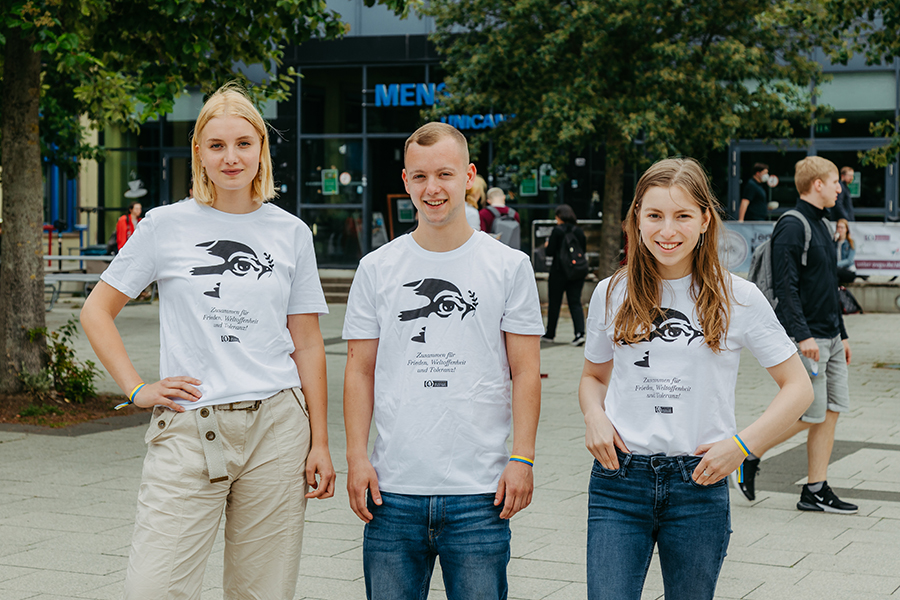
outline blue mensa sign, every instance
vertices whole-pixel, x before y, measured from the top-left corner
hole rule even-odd
[[[378,84],[375,88],[375,106],[429,106],[434,105],[438,94],[443,93],[446,87],[444,83],[437,84],[433,83],[405,83],[401,84],[396,83],[392,84]]]
[[[431,106],[440,101],[440,96],[446,93],[446,83],[395,83],[391,84],[376,84],[375,89],[375,107],[394,107]],[[493,128],[514,115],[495,114],[453,115],[441,117],[441,122],[448,123],[460,130]]]

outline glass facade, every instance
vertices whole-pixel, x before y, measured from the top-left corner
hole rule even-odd
[[[350,33],[340,41],[306,43],[289,49],[283,62],[302,73],[288,101],[264,107],[264,115],[273,127],[271,145],[278,205],[299,216],[312,227],[320,267],[354,268],[361,256],[411,228],[402,178],[404,140],[421,124],[445,77],[439,57],[427,37],[434,25],[427,18],[402,22],[378,8],[367,9],[358,0],[328,0],[352,24]],[[780,184],[768,190],[773,218],[796,202],[792,165],[805,155],[819,154],[842,166],[852,166],[860,175],[860,194],[854,201],[858,218],[880,220],[898,218],[898,162],[883,169],[862,165],[858,154],[883,143],[869,132],[872,121],[895,120],[900,112],[900,58],[893,65],[876,67],[859,64],[828,66],[833,80],[819,86],[818,104],[832,107],[810,128],[804,129],[799,144],[791,145],[785,141],[735,140],[727,151],[715,151],[704,158],[716,195],[724,201],[729,215],[736,215],[743,187],[755,162],[767,163]],[[190,132],[203,98],[195,93],[179,99],[172,114],[143,126],[138,134],[108,130],[102,143],[111,150],[100,167],[99,206],[106,235],[128,201],[123,195],[130,180],[140,179],[147,190],[145,207],[173,202],[185,196],[190,185]],[[566,170],[569,179],[559,186],[538,186],[535,196],[522,194],[513,177],[516,166],[495,164],[495,147],[489,142],[470,150],[479,175],[509,193],[508,203],[521,214],[524,250],[531,252],[531,221],[552,219],[556,204],[569,203],[580,219],[597,219],[602,207],[605,181],[603,145],[599,142],[573,156]],[[639,172],[626,165],[623,196],[630,201]],[[388,25],[372,28],[376,12]]]

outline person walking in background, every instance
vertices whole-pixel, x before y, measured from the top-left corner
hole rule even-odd
[[[511,211],[516,221],[521,221],[518,213],[506,205],[506,194],[501,188],[493,187],[488,190],[486,196],[486,206],[480,210],[481,231],[492,233],[494,220],[500,215],[507,215]]]
[[[844,284],[851,283],[856,279],[855,266],[855,243],[850,233],[849,227],[849,223],[847,219],[838,219],[836,226],[835,240],[837,259],[837,271],[839,283]]]
[[[142,206],[140,202],[134,201],[129,204],[127,213],[119,217],[116,226],[116,236],[117,250],[121,251],[126,242],[130,239],[134,232],[138,223],[141,219],[142,210]]]
[[[236,85],[225,85],[206,101],[194,126],[192,164],[195,200],[155,208],[107,269],[83,306],[81,321],[96,355],[132,403],[152,411],[125,586],[125,599],[200,598],[206,564],[225,510],[224,597],[293,600],[297,582],[307,499],[333,496],[335,475],[328,450],[326,359],[318,319],[327,309],[317,270],[311,231],[301,220],[267,201],[275,197],[267,124],[248,98]],[[114,320],[128,300],[155,280],[160,284],[160,380],[146,384],[131,363]]]
[[[555,217],[557,223],[546,243],[546,254],[552,258],[548,281],[548,317],[546,331],[542,339],[551,343],[554,339],[564,293],[567,299],[570,314],[573,322],[574,338],[570,345],[579,346],[584,345],[585,335],[584,313],[581,299],[585,276],[570,279],[562,264],[559,255],[569,233],[578,246],[577,251],[583,253],[586,248],[586,239],[583,230],[577,226],[577,218],[572,208],[565,203],[556,208]]]
[[[762,221],[766,220],[768,216],[767,207],[767,193],[763,184],[767,182],[769,177],[767,164],[757,163],[753,167],[753,175],[747,182],[744,187],[742,193],[742,197],[739,209],[738,221]]]
[[[426,597],[436,557],[440,560],[448,600],[505,599],[508,593],[506,569],[510,558],[510,518],[530,504],[534,485],[532,469],[540,407],[540,336],[543,330],[536,284],[528,257],[471,228],[464,217],[465,191],[472,186],[476,168],[469,160],[466,138],[449,124],[429,123],[416,130],[405,144],[402,178],[419,215],[419,226],[411,235],[401,236],[364,257],[351,287],[343,329],[349,347],[344,382],[344,413],[347,440],[348,490],[352,511],[364,522],[363,563],[367,598],[371,600],[421,600]],[[370,460],[368,440],[373,416],[378,434]],[[506,447],[513,422],[512,454]]]
[[[851,351],[843,321],[838,282],[834,240],[824,219],[828,208],[834,206],[840,187],[837,167],[829,160],[816,156],[810,156],[798,162],[795,168],[795,184],[800,196],[795,209],[807,219],[811,236],[806,253],[806,229],[798,218],[779,219],[772,234],[773,277],[777,317],[796,344],[814,389],[815,399],[805,414],[781,435],[753,449],[754,455],[744,461],[743,482],[735,482],[747,500],[755,500],[755,478],[762,455],[771,448],[807,429],[808,483],[802,487],[798,510],[851,514],[858,511],[857,505],[840,500],[827,483],[827,474],[839,413],[849,410],[848,366],[851,360]]]
[[[597,286],[590,304],[584,367],[579,388],[579,400],[586,424],[586,445],[595,459],[590,479],[587,545],[587,583],[589,600],[639,600],[654,548],[658,547],[666,600],[712,600],[731,533],[727,477],[747,455],[776,437],[800,416],[812,400],[812,390],[797,353],[761,292],[750,282],[732,275],[718,262],[717,244],[722,225],[704,170],[694,159],[666,159],[655,164],[640,177],[625,223],[630,239],[627,265]],[[747,347],[780,387],[768,408],[756,421],[737,433],[735,419],[735,389],[741,349]]]
[[[843,219],[850,221],[855,221],[854,209],[852,199],[849,188],[849,184],[853,182],[855,174],[854,168],[847,166],[843,166],[840,171],[840,184],[841,190],[835,202],[835,206],[830,209],[831,220],[836,221]]]
[[[484,207],[486,199],[486,181],[480,175],[476,175],[471,189],[467,190],[465,199],[466,203],[465,207],[466,219],[470,226],[477,231],[481,231],[480,209]]]

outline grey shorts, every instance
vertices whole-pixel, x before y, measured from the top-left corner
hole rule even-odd
[[[817,377],[812,375],[813,361],[800,354],[802,361],[810,376],[814,392],[814,401],[801,419],[804,423],[820,423],[825,421],[827,410],[839,413],[849,410],[848,366],[846,362],[843,344],[840,335],[832,339],[820,338],[814,338],[819,348],[820,354]]]

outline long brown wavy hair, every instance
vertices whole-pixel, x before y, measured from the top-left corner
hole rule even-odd
[[[663,281],[656,260],[643,242],[640,233],[640,212],[644,195],[653,187],[669,188],[677,186],[698,204],[702,212],[710,215],[709,225],[693,250],[691,298],[695,304],[705,342],[713,352],[720,353],[728,329],[732,296],[731,286],[718,257],[718,236],[722,226],[718,203],[710,190],[706,173],[696,160],[689,158],[668,158],[655,163],[642,176],[636,186],[635,195],[625,220],[624,228],[629,240],[626,265],[615,272],[606,293],[607,307],[611,306],[611,295],[614,288],[624,280],[627,292],[614,320],[614,338],[617,342],[631,345],[645,340],[652,330],[654,320],[664,316],[660,305]]]

